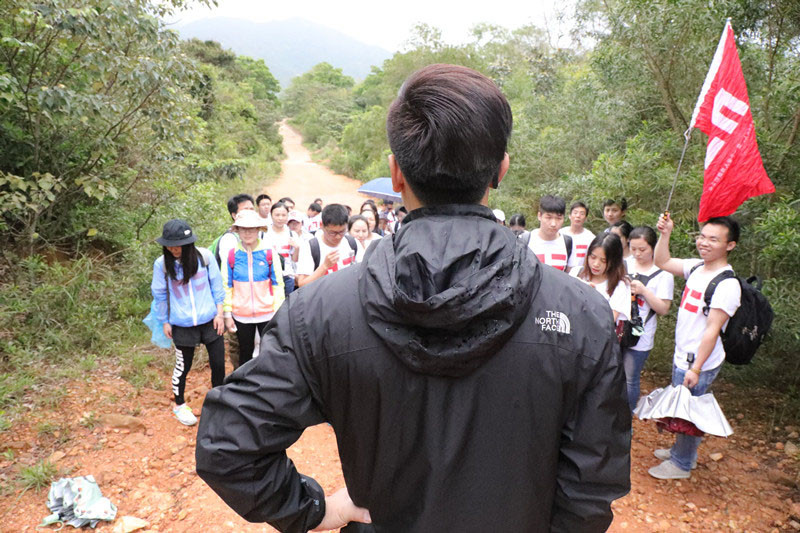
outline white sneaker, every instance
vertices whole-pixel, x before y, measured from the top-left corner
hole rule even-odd
[[[652,477],[665,480],[676,479],[688,479],[691,475],[690,471],[685,471],[681,469],[670,460],[665,460],[659,465],[651,468],[647,471]]]
[[[658,459],[665,461],[671,459],[671,449],[656,449],[654,452],[654,456]],[[696,460],[691,464],[691,469],[695,469],[697,466],[697,462]]]
[[[177,419],[184,425],[191,426],[197,423],[197,419],[188,405],[185,403],[173,408],[173,412]]]

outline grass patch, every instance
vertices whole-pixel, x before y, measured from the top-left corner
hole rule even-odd
[[[156,367],[156,359],[152,354],[146,353],[134,353],[125,365],[122,371],[122,377],[137,389],[148,388],[159,390],[163,389],[164,376]]]
[[[48,487],[52,481],[59,473],[57,466],[45,460],[44,460],[32,466],[24,467],[20,470],[18,478],[19,484],[26,490],[30,489],[37,490]]]

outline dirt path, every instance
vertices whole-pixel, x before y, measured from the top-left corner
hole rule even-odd
[[[118,517],[129,515],[149,521],[148,531],[175,532],[214,531],[274,531],[264,524],[248,524],[225,505],[195,474],[194,449],[197,428],[181,426],[172,416],[169,388],[170,371],[161,366],[162,390],[137,389],[120,377],[121,369],[107,366],[84,381],[66,383],[64,396],[56,403],[33,407],[8,430],[0,431],[0,532],[32,531],[48,511],[45,505],[47,489],[22,491],[17,481],[21,469],[48,458],[64,476],[94,475],[104,494],[118,506]],[[672,436],[657,433],[652,424],[635,420],[632,448],[632,492],[614,504],[615,518],[611,532],[687,531],[700,532],[738,531],[773,532],[800,530],[800,494],[797,489],[797,461],[784,452],[784,442],[798,443],[798,427],[770,427],[747,409],[773,401],[768,394],[742,393],[721,383],[714,392],[731,420],[735,433],[730,439],[708,438],[701,447],[698,467],[689,480],[668,482],[651,479],[646,470],[658,462],[652,455],[653,449],[670,445]],[[274,198],[290,194],[301,207],[320,195],[326,202],[347,202],[356,209],[362,198],[354,191],[359,184],[312,163],[296,132],[284,125],[281,129],[287,154],[283,177],[267,189]],[[328,494],[344,485],[334,436],[328,424],[309,428],[289,452],[300,471],[316,478]],[[198,415],[211,378],[207,365],[198,364],[188,375],[187,401]],[[127,416],[128,426],[118,427],[101,422],[100,416],[108,413]],[[143,342],[135,353],[158,353],[161,360],[172,356]],[[644,393],[661,383],[646,373],[643,382]],[[112,532],[114,525],[101,523],[97,530]]]
[[[282,163],[281,177],[263,190],[275,201],[283,197],[290,197],[296,202],[296,209],[305,214],[308,206],[317,198],[322,198],[325,205],[332,203],[339,203],[350,206],[354,212],[359,210],[360,206],[367,197],[355,192],[363,183],[342,175],[335,174],[327,168],[312,161],[310,152],[302,144],[302,136],[284,120],[278,129],[283,137],[283,148],[287,157]]]

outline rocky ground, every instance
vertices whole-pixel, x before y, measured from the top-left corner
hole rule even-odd
[[[0,435],[0,487],[0,530],[10,532],[33,531],[48,511],[45,505],[47,489],[22,491],[18,483],[20,469],[48,458],[64,476],[94,475],[104,493],[118,508],[117,523],[100,523],[99,531],[120,531],[121,516],[132,516],[146,521],[145,531],[274,531],[266,525],[249,524],[232,512],[195,474],[194,451],[196,428],[181,426],[172,416],[167,372],[164,376],[165,390],[137,389],[119,377],[119,369],[109,368],[83,381],[70,382],[59,404],[49,409],[33,410]],[[614,504],[615,518],[610,531],[640,532],[661,531],[800,531],[800,496],[795,444],[800,441],[796,427],[768,427],[750,419],[755,416],[743,410],[729,413],[735,433],[730,439],[710,438],[702,445],[698,468],[688,481],[658,481],[647,476],[647,469],[658,463],[651,450],[669,445],[670,435],[657,433],[652,424],[636,420],[632,452],[632,493]],[[310,427],[289,452],[300,471],[316,478],[328,493],[344,485],[334,435],[328,425]],[[207,366],[191,371],[187,386],[189,403],[198,415],[211,377]],[[723,387],[716,393],[722,406],[730,406],[731,391]]]

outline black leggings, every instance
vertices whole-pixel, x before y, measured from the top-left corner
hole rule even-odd
[[[173,372],[172,383],[176,406],[185,403],[184,397],[186,378],[191,368],[195,350],[194,346],[182,346],[176,347],[180,351],[180,355],[176,354],[176,364]],[[222,336],[218,336],[215,340],[205,345],[208,352],[211,374],[212,387],[216,387],[222,385],[225,377],[224,360],[224,341]]]
[[[262,335],[269,321],[258,323],[243,323],[234,319],[237,330],[236,334],[239,344],[239,366],[243,365],[252,359],[255,342],[255,335],[257,330],[260,337]]]

